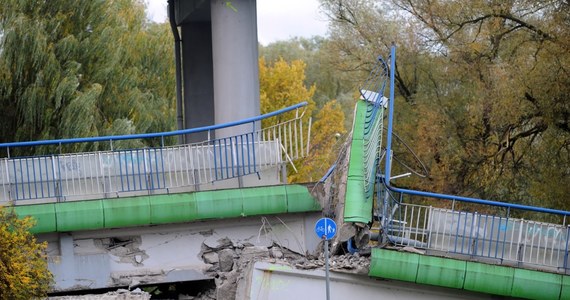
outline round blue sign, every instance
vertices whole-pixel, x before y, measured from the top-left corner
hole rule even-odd
[[[315,227],[315,231],[316,235],[320,238],[324,238],[328,240],[332,239],[335,236],[337,227],[335,221],[329,218],[321,218],[316,222]]]

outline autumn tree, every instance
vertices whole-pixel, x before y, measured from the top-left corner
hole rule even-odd
[[[47,1],[29,1],[3,0],[0,6],[0,103],[4,109],[0,124],[0,140],[4,142],[151,132],[172,129],[174,108],[172,49],[168,25],[150,23],[146,20],[143,1],[133,0],[93,1],[70,2],[61,0]],[[93,145],[75,145],[74,147],[97,147]]]
[[[13,209],[0,206],[0,247],[0,299],[12,299],[16,300],[20,299],[25,300],[46,297],[52,281],[52,275],[48,270],[47,261],[47,257],[45,253],[46,243],[37,243],[36,239],[29,231],[33,224],[32,219],[28,217],[23,219],[18,219]]]
[[[338,72],[333,66],[332,62],[337,61],[336,57],[331,57],[329,48],[329,40],[322,37],[316,36],[311,38],[296,37],[281,41],[277,41],[264,46],[260,45],[259,54],[267,64],[273,64],[280,60],[290,63],[297,60],[303,61],[306,66],[304,84],[307,86],[315,86],[313,98],[318,111],[329,101],[336,99],[346,117],[344,125],[348,131],[352,123],[351,120],[355,102],[354,94],[356,85],[345,72]]]
[[[344,114],[340,106],[337,101],[333,100],[326,103],[318,112],[316,116],[316,120],[313,124],[312,129],[312,135],[310,147],[310,155],[300,164],[298,173],[290,175],[290,180],[294,182],[314,182],[320,179],[334,163],[337,159],[345,138],[346,130],[344,126]]]
[[[567,1],[435,1],[395,0],[381,3],[359,0],[327,0],[322,3],[332,21],[332,43],[339,58],[338,68],[366,70],[367,61],[373,61],[373,53],[387,53],[388,46],[394,40],[398,46],[396,77],[397,99],[396,129],[420,155],[431,171],[430,180],[407,182],[414,187],[436,191],[530,204],[529,199],[547,199],[549,203],[533,203],[560,207],[560,196],[568,192],[568,168],[561,167],[569,164],[570,139],[569,122],[570,109],[568,72],[570,65],[568,36],[570,32],[569,6]]]
[[[267,64],[263,56],[259,61],[261,112],[266,113],[305,101],[309,103],[304,116],[309,117],[313,114],[313,110],[317,109],[312,130],[309,157],[297,162],[298,173],[290,173],[289,180],[297,182],[304,182],[318,180],[336,159],[336,154],[333,150],[336,139],[336,134],[344,134],[344,115],[338,104],[333,101],[328,102],[321,108],[315,108],[315,104],[312,98],[315,92],[316,86],[306,87],[305,82],[305,63],[300,60],[294,60],[290,63],[286,62],[283,58],[279,58],[271,64]],[[264,127],[272,124],[263,123]]]
[[[305,63],[299,59],[287,64],[286,60],[280,59],[269,65],[262,57],[259,61],[260,93],[260,105],[262,114],[268,113],[282,108],[302,102],[307,100],[308,104],[306,114],[307,117],[311,116],[315,104],[312,98],[317,87],[313,86],[307,88],[304,83],[305,75]]]

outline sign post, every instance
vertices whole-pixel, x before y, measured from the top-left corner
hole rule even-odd
[[[336,225],[335,221],[329,218],[321,218],[316,222],[315,227],[315,232],[318,237],[324,240],[325,262],[326,287],[326,299],[329,300],[330,298],[330,290],[329,267],[329,248],[328,241],[333,238],[336,234],[337,225]]]

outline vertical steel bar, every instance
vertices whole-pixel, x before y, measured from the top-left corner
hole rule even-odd
[[[563,267],[564,265],[564,270],[565,272],[568,268],[568,241],[570,237],[570,226],[566,226],[566,246],[564,250],[564,260]]]
[[[141,171],[141,166],[139,156],[140,158],[139,151],[142,151],[138,149],[134,151],[136,155],[135,158],[135,160],[133,160],[133,164],[134,164],[136,159],[136,163],[137,167],[136,168],[138,173],[137,174],[139,186],[140,187],[136,190],[143,190],[143,174]]]
[[[120,151],[116,152],[118,156],[119,164],[119,174],[121,181],[121,191],[124,191],[124,182],[122,168],[122,156]]]
[[[434,246],[435,249],[440,249],[438,248],[439,242],[439,235],[440,235],[439,231],[441,220],[441,212],[436,208],[434,209],[430,208],[430,209],[432,212],[432,218],[434,212],[437,211],[437,218],[435,224],[435,228],[430,228],[430,232],[435,233],[435,237]],[[444,226],[445,228],[445,223]],[[442,247],[443,249],[443,244]]]
[[[246,150],[247,150],[244,143],[244,136],[248,133],[243,134],[239,135],[239,138],[237,142],[237,146],[239,154],[238,159],[239,172],[240,176],[244,176],[244,175],[248,174],[245,167],[245,160]],[[255,131],[257,132],[253,133],[259,136],[261,132]]]
[[[492,249],[494,233],[495,223],[496,216],[492,216],[491,227],[490,234],[491,234],[489,238],[489,245],[488,250],[487,257],[491,257],[491,249]]]
[[[472,246],[471,248],[472,243],[474,240],[473,233],[475,225],[475,221],[477,216],[477,212],[475,212],[472,216],[471,227],[470,234],[469,232],[468,247],[468,254],[473,255]]]
[[[461,242],[461,253],[464,253],[464,247],[466,235],[467,220],[469,215],[466,211],[464,221],[463,230]]]
[[[497,237],[495,243],[495,249],[494,258],[497,258],[498,252],[499,243],[501,236],[501,230],[502,220],[503,218],[499,216],[499,223],[497,227]]]
[[[455,237],[454,250],[453,252],[457,253],[457,244],[459,233],[459,229],[461,218],[461,211],[458,211],[458,219],[456,231]]]
[[[30,172],[28,160],[30,159],[26,158],[25,161],[26,172],[27,178],[28,195],[28,199],[31,199],[32,194],[31,191],[31,183]]]
[[[44,165],[46,176],[46,185],[45,183],[47,190],[47,197],[51,197],[50,179],[49,176],[50,175],[48,163],[48,156],[46,156],[44,160]],[[53,168],[52,171],[53,173]],[[53,175],[52,178],[53,180]],[[43,192],[43,189],[42,190]]]
[[[225,178],[230,178],[229,167],[230,163],[228,157],[228,146],[227,142],[228,138],[225,138],[223,139],[224,143],[224,155],[225,161],[224,159],[225,164],[226,176]]]
[[[404,211],[404,216],[399,226],[400,227],[400,231],[399,235],[403,238],[406,237],[407,225],[407,219],[408,209],[408,205],[403,205]]]
[[[34,160],[37,159],[32,157],[31,159],[32,161],[32,168],[34,184],[34,190],[35,196],[34,198],[38,199],[38,195],[37,184],[38,184],[36,175],[35,164]],[[40,179],[41,177],[41,172],[40,174]]]
[[[433,221],[432,219],[433,215],[432,212],[433,208],[430,204],[429,209],[426,213],[427,222],[424,222],[425,226],[426,225],[424,229],[425,234],[427,234],[427,246],[428,248],[432,248],[431,246],[432,226]]]
[[[159,189],[162,188],[166,187],[166,176],[164,170],[164,147],[160,147],[160,154],[157,158],[156,153],[159,151],[154,150],[154,157],[157,172],[156,173],[157,184]],[[160,160],[160,168],[159,170],[158,160]],[[160,180],[162,176],[162,182]],[[161,173],[162,175],[161,177],[160,175]]]
[[[37,160],[39,171],[38,169],[39,175],[39,182],[40,188],[41,198],[45,198],[44,190],[45,180],[47,180],[43,177],[42,172],[42,161],[45,161],[45,157],[38,157]],[[37,188],[37,182],[36,184],[36,190]],[[38,196],[37,193],[36,191],[36,196]],[[47,177],[47,173],[46,171],[46,175]]]
[[[218,178],[217,171],[217,167],[218,163],[217,162],[216,145],[216,141],[212,141],[213,153],[213,159],[215,172],[214,173],[216,181]],[[211,168],[210,169],[211,171]]]
[[[531,241],[529,255],[529,263],[532,262],[533,253],[534,249],[534,241],[537,230],[536,229],[536,222],[533,221],[529,221],[529,225],[530,223],[531,222],[533,223],[533,227],[531,235]]]

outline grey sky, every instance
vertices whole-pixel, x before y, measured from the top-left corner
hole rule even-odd
[[[257,0],[258,22],[258,38],[259,42],[265,45],[278,40],[285,40],[295,36],[310,37],[316,35],[326,36],[327,28],[327,23],[324,16],[319,13],[319,4],[318,0]],[[149,18],[157,22],[162,22],[166,20],[166,0],[145,0],[148,6],[147,15]]]

